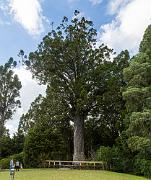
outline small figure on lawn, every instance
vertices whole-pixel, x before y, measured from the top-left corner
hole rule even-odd
[[[20,165],[19,161],[16,161],[15,166],[16,171],[19,171],[20,167]]]
[[[14,167],[14,163],[13,158],[10,162],[10,169],[9,167],[10,173],[10,180],[14,180],[15,171]]]
[[[20,169],[23,169],[23,166],[21,162],[20,165]]]

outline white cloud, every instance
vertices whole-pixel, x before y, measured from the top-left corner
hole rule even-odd
[[[20,92],[21,108],[17,110],[17,111],[14,116],[12,120],[11,120],[6,123],[6,126],[10,131],[11,136],[13,133],[17,131],[18,125],[19,120],[22,114],[27,112],[30,106],[31,102],[33,102],[36,97],[40,94],[45,95],[46,86],[42,85],[38,85],[37,81],[34,79],[32,79],[32,75],[31,72],[26,70],[25,68],[21,67],[16,69],[15,70],[15,74],[17,74],[22,84],[22,88]]]
[[[44,17],[42,13],[42,8],[40,2],[40,0],[10,0],[9,3],[10,13],[13,17],[13,19],[27,30],[30,35],[34,36],[38,35],[42,32],[44,31],[44,24],[43,26]]]
[[[5,0],[0,0],[0,12],[2,12],[4,16],[7,16],[8,14],[9,8],[8,7],[9,1],[7,0],[3,1]],[[9,26],[12,24],[10,22],[2,17],[2,14],[0,17],[0,26]]]
[[[5,0],[0,0],[0,10],[4,12],[4,13],[8,11],[8,6],[6,5],[10,3],[9,2],[8,0],[3,1]]]
[[[140,42],[143,36],[144,32],[147,27],[151,22],[151,13],[150,9],[151,5],[151,0],[134,0],[128,1],[118,0],[112,1],[114,0],[110,0],[109,7],[112,7],[110,12],[116,14],[116,15],[112,22],[101,26],[100,41],[105,43],[116,51],[120,51],[124,49],[127,49],[133,54],[137,52],[139,45]]]
[[[93,4],[91,5],[96,5],[101,4],[103,0],[88,0]]]
[[[118,13],[118,11],[120,8],[125,6],[130,0],[113,0],[115,1],[111,0],[110,0],[108,6],[108,13],[113,15],[114,14]]]

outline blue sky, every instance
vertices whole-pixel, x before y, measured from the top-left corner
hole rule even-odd
[[[20,0],[0,0],[0,64],[3,64],[11,56],[17,59],[17,55],[20,49],[23,49],[27,54],[30,52],[35,50],[37,46],[41,41],[44,36],[51,28],[50,23],[54,21],[54,26],[57,26],[61,21],[63,16],[66,16],[72,19],[74,10],[78,9],[81,13],[81,15],[93,21],[95,29],[96,28],[100,36],[100,42],[106,43],[109,46],[113,48],[118,52],[124,49],[128,49],[133,54],[137,52],[138,46],[141,39],[144,31],[147,26],[151,21],[151,13],[150,9],[151,5],[151,0],[84,0]]]
[[[17,60],[18,56],[17,55],[20,49],[24,50],[26,54],[35,50],[42,39],[51,29],[50,23],[53,22],[55,27],[60,24],[63,16],[66,16],[72,19],[74,10],[79,10],[83,16],[93,21],[94,25],[98,32],[98,42],[107,44],[111,48],[113,48],[117,53],[127,48],[132,56],[138,52],[139,44],[148,25],[151,24],[151,0],[0,0],[0,64],[3,64],[11,57]],[[45,94],[46,86],[39,86],[36,81],[32,77],[31,73],[23,67],[16,67],[15,72],[19,77],[22,83],[21,97],[22,108],[17,111],[12,120],[5,125],[10,129],[11,134],[16,131],[19,119],[22,113],[26,113],[29,108],[31,102],[37,97],[39,93]]]
[[[82,15],[89,19],[91,19],[94,23],[95,28],[99,29],[102,24],[110,23],[112,16],[107,13],[107,5],[108,5],[107,1],[103,1],[97,0],[93,1],[89,0],[48,0],[26,0],[25,7],[20,7],[25,4],[19,3],[25,0],[16,0],[12,1],[4,0],[0,0],[0,43],[0,63],[4,63],[11,56],[17,59],[17,54],[21,48],[27,53],[36,49],[37,46],[40,42],[42,38],[51,28],[50,23],[54,21],[54,26],[58,26],[61,21],[63,16],[68,16],[66,17],[72,18],[74,10],[76,9],[80,11]],[[28,23],[24,24],[20,21],[26,21],[26,19],[33,19],[33,21],[38,21],[28,26]],[[28,14],[28,10],[33,12],[34,8],[37,14],[37,15],[31,12]],[[22,14],[19,12],[19,8],[23,9]],[[35,36],[33,32],[32,28],[35,28]],[[40,10],[37,6],[36,3],[38,3]],[[26,16],[30,16],[31,14],[31,17],[26,18]],[[33,16],[37,16],[38,20]],[[20,16],[20,20],[18,17],[15,16]],[[40,23],[37,26],[36,23]]]

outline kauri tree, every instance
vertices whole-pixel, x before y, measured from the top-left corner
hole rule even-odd
[[[97,101],[101,99],[103,94],[108,89],[107,83],[110,78],[112,74],[112,63],[109,61],[112,50],[102,44],[102,45],[96,47],[97,35],[96,31],[93,27],[93,23],[87,20],[83,17],[79,19],[78,18],[79,11],[75,11],[74,16],[70,24],[65,16],[61,24],[61,25],[44,37],[43,40],[35,52],[30,53],[29,58],[30,65],[29,67],[34,76],[42,83],[47,84],[51,87],[51,91],[59,95],[60,99],[59,103],[63,104],[67,111],[62,110],[65,108],[60,109],[62,113],[66,112],[71,121],[73,121],[74,125],[74,151],[73,160],[85,160],[84,151],[84,123],[91,110],[97,105]]]

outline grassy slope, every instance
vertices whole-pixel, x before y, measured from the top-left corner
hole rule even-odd
[[[117,173],[104,171],[96,171],[90,170],[92,171],[86,170],[64,170],[46,169],[30,169],[28,170],[24,170],[16,173],[15,176],[15,180],[144,180],[147,178],[140,177],[124,174]],[[0,172],[0,180],[8,180],[9,178],[9,172],[7,171],[3,172]]]

